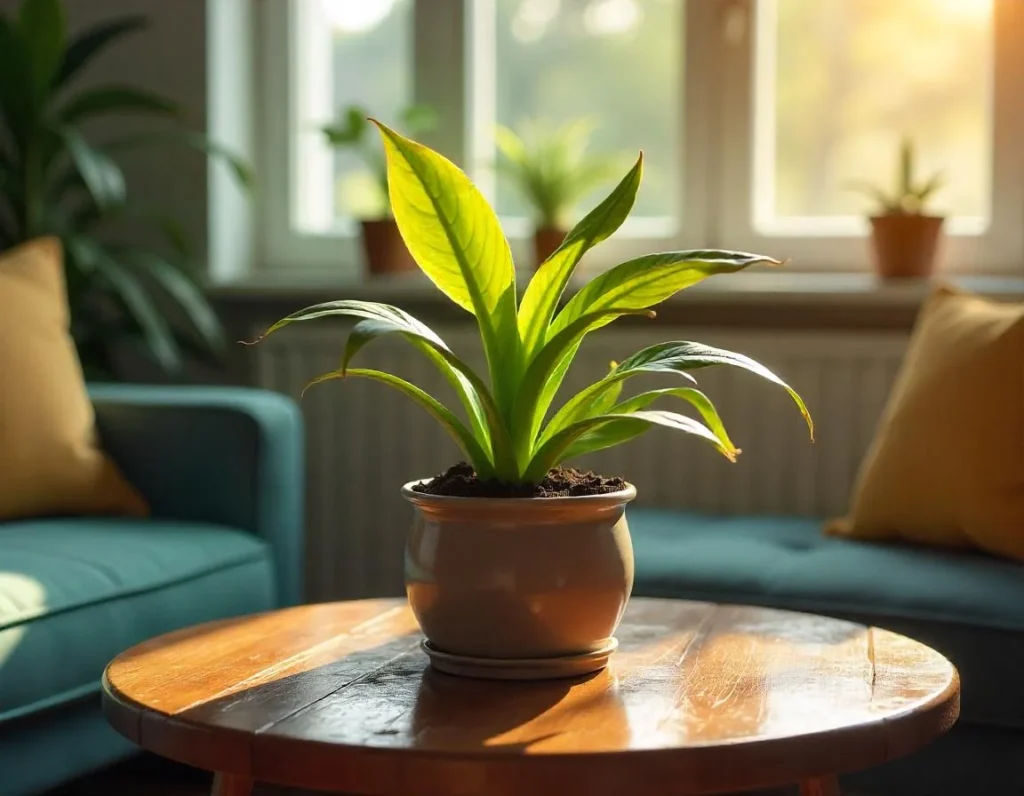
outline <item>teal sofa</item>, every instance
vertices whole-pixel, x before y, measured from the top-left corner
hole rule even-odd
[[[147,519],[59,517],[0,523],[0,795],[34,794],[135,752],[132,745],[108,727],[100,711],[99,686],[103,668],[116,654],[150,637],[193,624],[298,603],[302,595],[304,466],[302,417],[292,400],[273,393],[247,389],[127,386],[95,386],[90,389],[104,446],[150,503],[153,515]]]
[[[1021,796],[1024,792],[1024,612],[1024,566],[981,554],[951,553],[919,547],[858,542],[822,536],[820,520],[789,517],[719,517],[668,510],[630,508],[629,515],[637,571],[634,595],[756,605],[824,614],[893,630],[924,642],[948,656],[962,675],[961,720],[947,736],[914,755],[844,779],[844,793],[878,796]]]

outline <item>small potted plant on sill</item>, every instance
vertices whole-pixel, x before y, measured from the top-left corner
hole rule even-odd
[[[921,183],[916,181],[914,147],[911,140],[905,138],[900,145],[897,185],[894,193],[890,194],[875,185],[864,183],[855,183],[850,186],[865,193],[877,202],[878,212],[869,218],[872,230],[872,243],[876,271],[883,279],[916,278],[929,277],[933,270],[944,221],[944,217],[925,214],[927,200],[944,184],[944,176],[940,171]]]
[[[399,229],[391,213],[388,197],[388,180],[385,159],[369,129],[368,115],[364,107],[350,106],[341,113],[338,121],[321,129],[331,147],[351,150],[366,166],[372,178],[375,196],[369,200],[378,207],[369,217],[360,219],[361,236],[367,271],[373,276],[416,271],[417,267],[402,239]],[[426,105],[410,105],[401,112],[400,117],[402,130],[413,136],[418,136],[433,129],[437,122],[436,112]]]
[[[609,196],[577,224],[534,275],[519,302],[509,247],[493,210],[467,176],[440,155],[377,123],[385,142],[393,214],[415,260],[440,291],[476,318],[488,364],[489,380],[473,370],[428,327],[398,307],[367,301],[339,300],[308,307],[276,322],[260,339],[293,323],[340,315],[359,319],[348,335],[339,369],[315,378],[310,384],[345,378],[370,378],[401,391],[432,415],[452,437],[467,461],[434,478],[406,484],[400,491],[416,508],[404,558],[408,598],[427,640],[423,644],[434,666],[450,673],[507,678],[532,678],[582,674],[602,667],[615,647],[613,635],[633,586],[633,557],[624,508],[637,492],[627,481],[559,467],[562,461],[631,440],[655,425],[687,433],[709,442],[732,461],[738,453],[711,401],[694,387],[691,371],[718,364],[743,368],[786,389],[811,428],[811,419],[801,398],[773,373],[744,355],[692,342],[674,341],[650,346],[614,365],[608,374],[570,399],[544,422],[572,358],[587,334],[625,315],[654,316],[651,307],[711,275],[735,273],[753,264],[776,262],[760,255],[716,250],[663,252],[631,259],[594,278],[559,309],[562,294],[581,256],[620,227],[632,208],[641,178],[642,155]],[[460,397],[465,419],[416,386],[387,372],[350,366],[362,347],[384,335],[400,335],[437,367]],[[624,381],[643,373],[663,374],[683,383],[621,399]],[[702,420],[650,405],[659,400],[686,402]]]
[[[579,201],[599,185],[615,176],[621,159],[615,154],[596,154],[587,152],[594,124],[589,118],[581,118],[554,128],[544,122],[534,121],[523,125],[522,136],[508,127],[498,126],[495,140],[499,155],[496,167],[532,208],[534,229],[533,237],[535,266],[539,266],[561,245],[569,229],[569,219]]]

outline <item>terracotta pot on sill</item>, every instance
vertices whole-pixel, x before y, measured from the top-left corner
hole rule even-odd
[[[911,214],[893,214],[870,217],[876,272],[884,279],[917,278],[928,277],[933,271],[944,219],[939,217]]]
[[[417,271],[417,266],[405,245],[394,219],[388,218],[361,221],[362,237],[366,266],[370,275],[381,275]]]
[[[632,485],[610,494],[548,498],[496,499],[428,495],[412,490],[415,481],[402,487],[402,495],[416,507],[405,550],[405,582],[409,603],[427,640],[427,651],[435,668],[455,674],[502,679],[537,679],[585,674],[603,668],[616,645],[613,636],[628,601],[633,584],[634,561],[625,508],[637,493]]]
[[[535,256],[534,267],[537,268],[561,245],[567,233],[565,230],[558,228],[546,227],[536,228],[534,235],[534,250]]]

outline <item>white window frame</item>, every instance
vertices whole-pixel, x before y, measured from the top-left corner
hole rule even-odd
[[[755,227],[754,182],[758,165],[754,122],[757,102],[770,100],[764,92],[758,92],[753,38],[757,35],[758,0],[718,0],[717,7],[721,51],[719,134],[712,139],[721,145],[718,204],[710,215],[717,221],[713,238],[729,248],[756,251],[788,260],[787,270],[826,272],[867,270],[870,257],[867,220],[859,218],[855,225],[859,234],[849,234],[850,220],[839,218],[828,224],[819,222],[819,233],[788,234],[781,227],[776,234],[766,234]],[[947,223],[943,259],[943,273],[1020,274],[1024,269],[1024,56],[1019,43],[1024,37],[1024,4],[1014,0],[994,0],[994,67],[991,105],[993,114],[992,173],[989,223],[982,230],[953,218]]]
[[[681,216],[670,230],[664,223],[630,222],[588,257],[588,265],[600,268],[641,253],[668,249],[718,247],[758,251],[789,260],[789,270],[867,272],[869,257],[866,221],[855,235],[763,234],[754,226],[755,112],[754,36],[758,0],[689,0],[686,4],[680,107],[679,182]],[[304,24],[315,28],[322,20],[305,18],[289,0],[259,0],[255,66],[262,99],[257,129],[260,175],[256,259],[260,270],[315,276],[354,277],[361,272],[362,254],[355,223],[334,223],[331,197],[320,172],[331,167],[331,151],[318,135],[296,130],[298,118],[332,118],[337,109],[318,105],[331,95],[301,70],[300,60],[329,58],[306,42],[300,55],[295,44]],[[468,170],[492,155],[484,150],[493,116],[493,70],[470,74],[469,63],[487,63],[476,56],[493,29],[494,0],[415,0],[413,16],[413,101],[428,103],[439,110],[443,126],[425,140]],[[961,234],[955,223],[948,228],[944,271],[954,273],[1018,274],[1024,265],[1024,52],[1014,43],[1024,39],[1024,1],[995,0],[996,24],[991,221],[981,234]],[[517,262],[527,261],[529,227],[523,220],[503,219]],[[319,231],[299,230],[293,222],[296,208],[321,222]],[[489,174],[476,170],[474,177],[488,193]]]

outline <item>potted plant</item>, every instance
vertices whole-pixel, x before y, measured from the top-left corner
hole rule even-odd
[[[495,140],[499,155],[497,170],[520,194],[533,210],[534,265],[539,266],[561,245],[568,231],[570,218],[579,201],[602,183],[610,179],[618,172],[620,158],[613,154],[595,154],[588,151],[593,125],[592,119],[581,118],[553,128],[547,123],[535,121],[524,124],[522,136],[506,126],[498,126]]]
[[[223,349],[222,329],[204,294],[192,250],[175,218],[130,196],[117,157],[130,149],[167,144],[181,145],[224,157],[242,182],[251,181],[247,166],[199,134],[180,126],[178,106],[167,98],[124,84],[75,87],[82,70],[110,45],[146,26],[143,17],[125,17],[107,21],[69,41],[60,0],[24,0],[16,17],[0,14],[0,250],[40,236],[55,235],[62,239],[73,336],[87,377],[109,378],[115,375],[115,351],[136,348],[167,372],[180,372],[185,354],[214,359]],[[99,118],[120,115],[149,117],[160,121],[158,129],[95,141],[88,124]],[[120,242],[116,224],[129,220],[137,232],[150,228],[165,240],[162,249]]]
[[[944,218],[924,213],[927,200],[944,184],[944,176],[940,171],[921,183],[915,180],[914,147],[911,140],[905,138],[900,145],[897,184],[894,192],[890,194],[872,184],[854,183],[853,187],[869,195],[877,202],[878,212],[869,218],[872,230],[872,242],[876,271],[883,279],[926,277],[932,273]]]
[[[359,221],[366,265],[370,275],[377,275],[416,271],[417,267],[406,247],[391,212],[388,196],[388,182],[385,158],[370,133],[367,110],[358,106],[350,106],[342,111],[337,122],[321,129],[331,147],[350,150],[361,160],[370,172],[377,195],[371,201],[376,207],[372,215]],[[418,136],[433,129],[437,122],[436,112],[424,105],[410,105],[400,113],[402,131],[413,136]]]
[[[343,316],[359,319],[348,335],[339,368],[310,382],[366,377],[400,390],[432,415],[452,437],[467,461],[434,478],[405,484],[401,492],[416,508],[406,551],[405,569],[408,598],[428,641],[424,643],[435,665],[447,671],[494,677],[532,677],[576,674],[601,668],[614,648],[613,633],[630,594],[634,564],[624,508],[637,492],[625,481],[559,467],[566,459],[629,441],[656,425],[703,438],[731,460],[738,454],[709,398],[692,386],[691,371],[714,365],[733,365],[758,375],[786,389],[811,427],[808,411],[799,396],[768,369],[743,355],[693,342],[673,341],[650,346],[618,362],[606,376],[575,395],[543,422],[566,372],[585,335],[625,315],[653,316],[652,306],[711,275],[738,272],[753,264],[777,262],[756,254],[712,250],[663,252],[629,260],[594,278],[559,309],[561,296],[581,256],[616,230],[630,213],[641,178],[642,156],[612,192],[570,231],[560,247],[538,269],[518,302],[512,257],[495,213],[467,176],[440,155],[376,122],[384,140],[393,213],[416,263],[443,293],[476,318],[488,362],[489,380],[473,370],[428,327],[396,306],[342,299],[305,308],[273,324],[263,337],[296,322]],[[359,351],[379,336],[401,335],[442,373],[460,397],[466,420],[413,384],[386,372],[350,366]],[[670,375],[684,383],[622,399],[624,381],[640,373]],[[701,421],[670,410],[649,408],[658,399],[681,401],[694,407]]]

